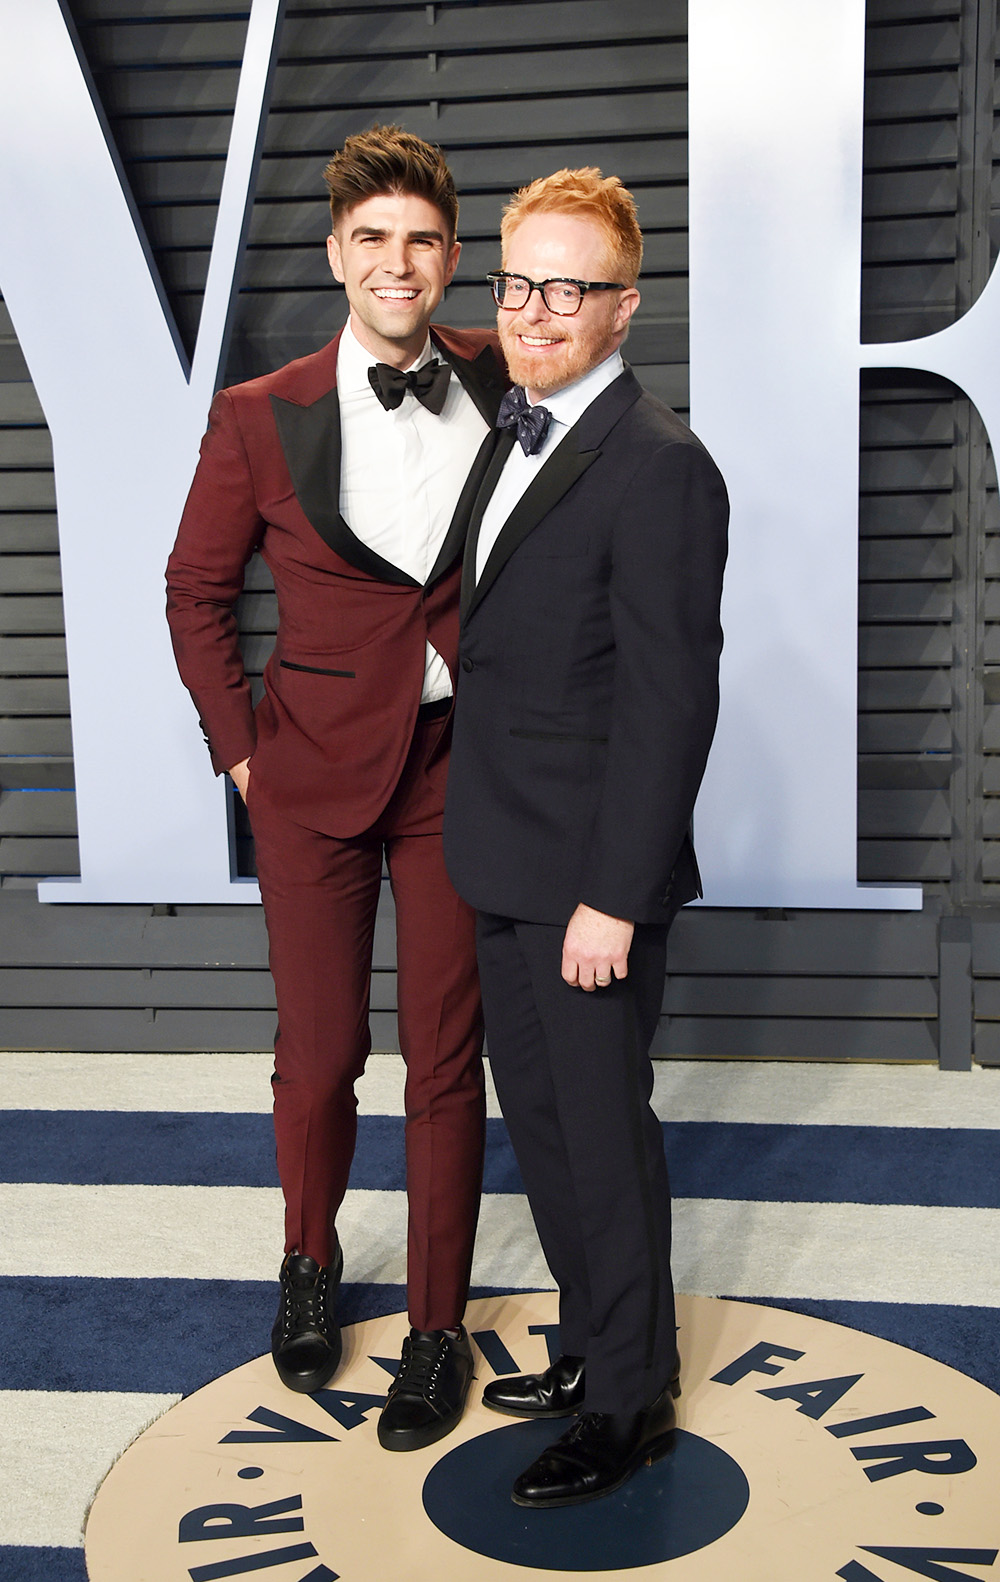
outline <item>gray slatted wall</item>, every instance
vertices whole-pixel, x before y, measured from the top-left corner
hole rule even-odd
[[[863,380],[859,806],[861,878],[928,881],[928,904],[920,915],[686,912],[675,928],[660,1053],[796,1058],[936,1059],[941,975],[945,1060],[959,1064],[968,1054],[973,1013],[967,964],[975,950],[978,1058],[1000,1060],[1000,923],[992,751],[1000,700],[1000,643],[995,639],[996,499],[980,487],[989,458],[970,403],[938,380],[883,372]],[[622,175],[638,196],[647,243],[643,312],[628,349],[644,383],[683,411],[687,392],[685,8],[674,0],[553,0],[546,4],[305,4],[289,4],[227,379],[246,377],[318,346],[343,320],[343,300],[326,276],[320,167],[343,136],[375,119],[396,119],[446,147],[462,194],[463,263],[441,317],[466,325],[489,317],[480,275],[495,262],[499,208],[510,186],[564,163],[595,162]],[[267,1047],[274,1026],[261,917],[242,908],[53,908],[34,901],[34,877],[75,868],[71,762],[49,438],[7,319],[0,328],[0,944],[0,1045],[147,1049]],[[940,328],[974,299],[989,269],[987,160],[993,120],[994,6],[991,0],[869,0],[863,327],[867,339],[892,340]],[[246,22],[247,6],[186,0],[76,0],[73,10],[185,339],[194,338]],[[273,600],[262,568],[254,569],[240,609],[248,667],[259,675],[273,635]],[[379,928],[373,1006],[376,1043],[394,1041],[391,911]]]

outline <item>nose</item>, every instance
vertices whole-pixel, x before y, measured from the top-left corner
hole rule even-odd
[[[549,311],[545,303],[541,290],[535,286],[529,294],[528,300],[520,311],[521,318],[535,324],[541,323],[550,317]]]
[[[408,246],[404,238],[397,238],[389,241],[382,259],[383,266],[386,271],[396,276],[402,277],[411,272],[412,265]]]

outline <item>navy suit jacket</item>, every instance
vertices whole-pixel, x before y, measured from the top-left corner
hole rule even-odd
[[[513,437],[502,434],[472,512],[463,579],[459,683],[444,832],[446,862],[455,887],[476,909],[528,921],[564,924],[581,901],[609,915],[646,924],[668,924],[678,907],[701,892],[689,827],[716,722],[722,635],[719,616],[729,505],[723,479],[707,451],[675,413],[643,390],[628,368],[595,400],[544,464],[505,524],[477,584],[474,572],[479,523]]]

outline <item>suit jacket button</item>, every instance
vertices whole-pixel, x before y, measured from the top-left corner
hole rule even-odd
[[[467,673],[473,671],[474,667],[474,663],[472,659],[467,656],[462,658],[461,663],[462,669]]]

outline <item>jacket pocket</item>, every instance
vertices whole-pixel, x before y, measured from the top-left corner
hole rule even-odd
[[[278,662],[280,667],[294,671],[327,676],[356,679],[356,672],[352,670],[331,669],[291,662],[282,659]]]
[[[510,728],[509,735],[516,738],[552,742],[581,742],[606,744],[608,740],[607,736],[570,732],[552,732],[528,729]]]

